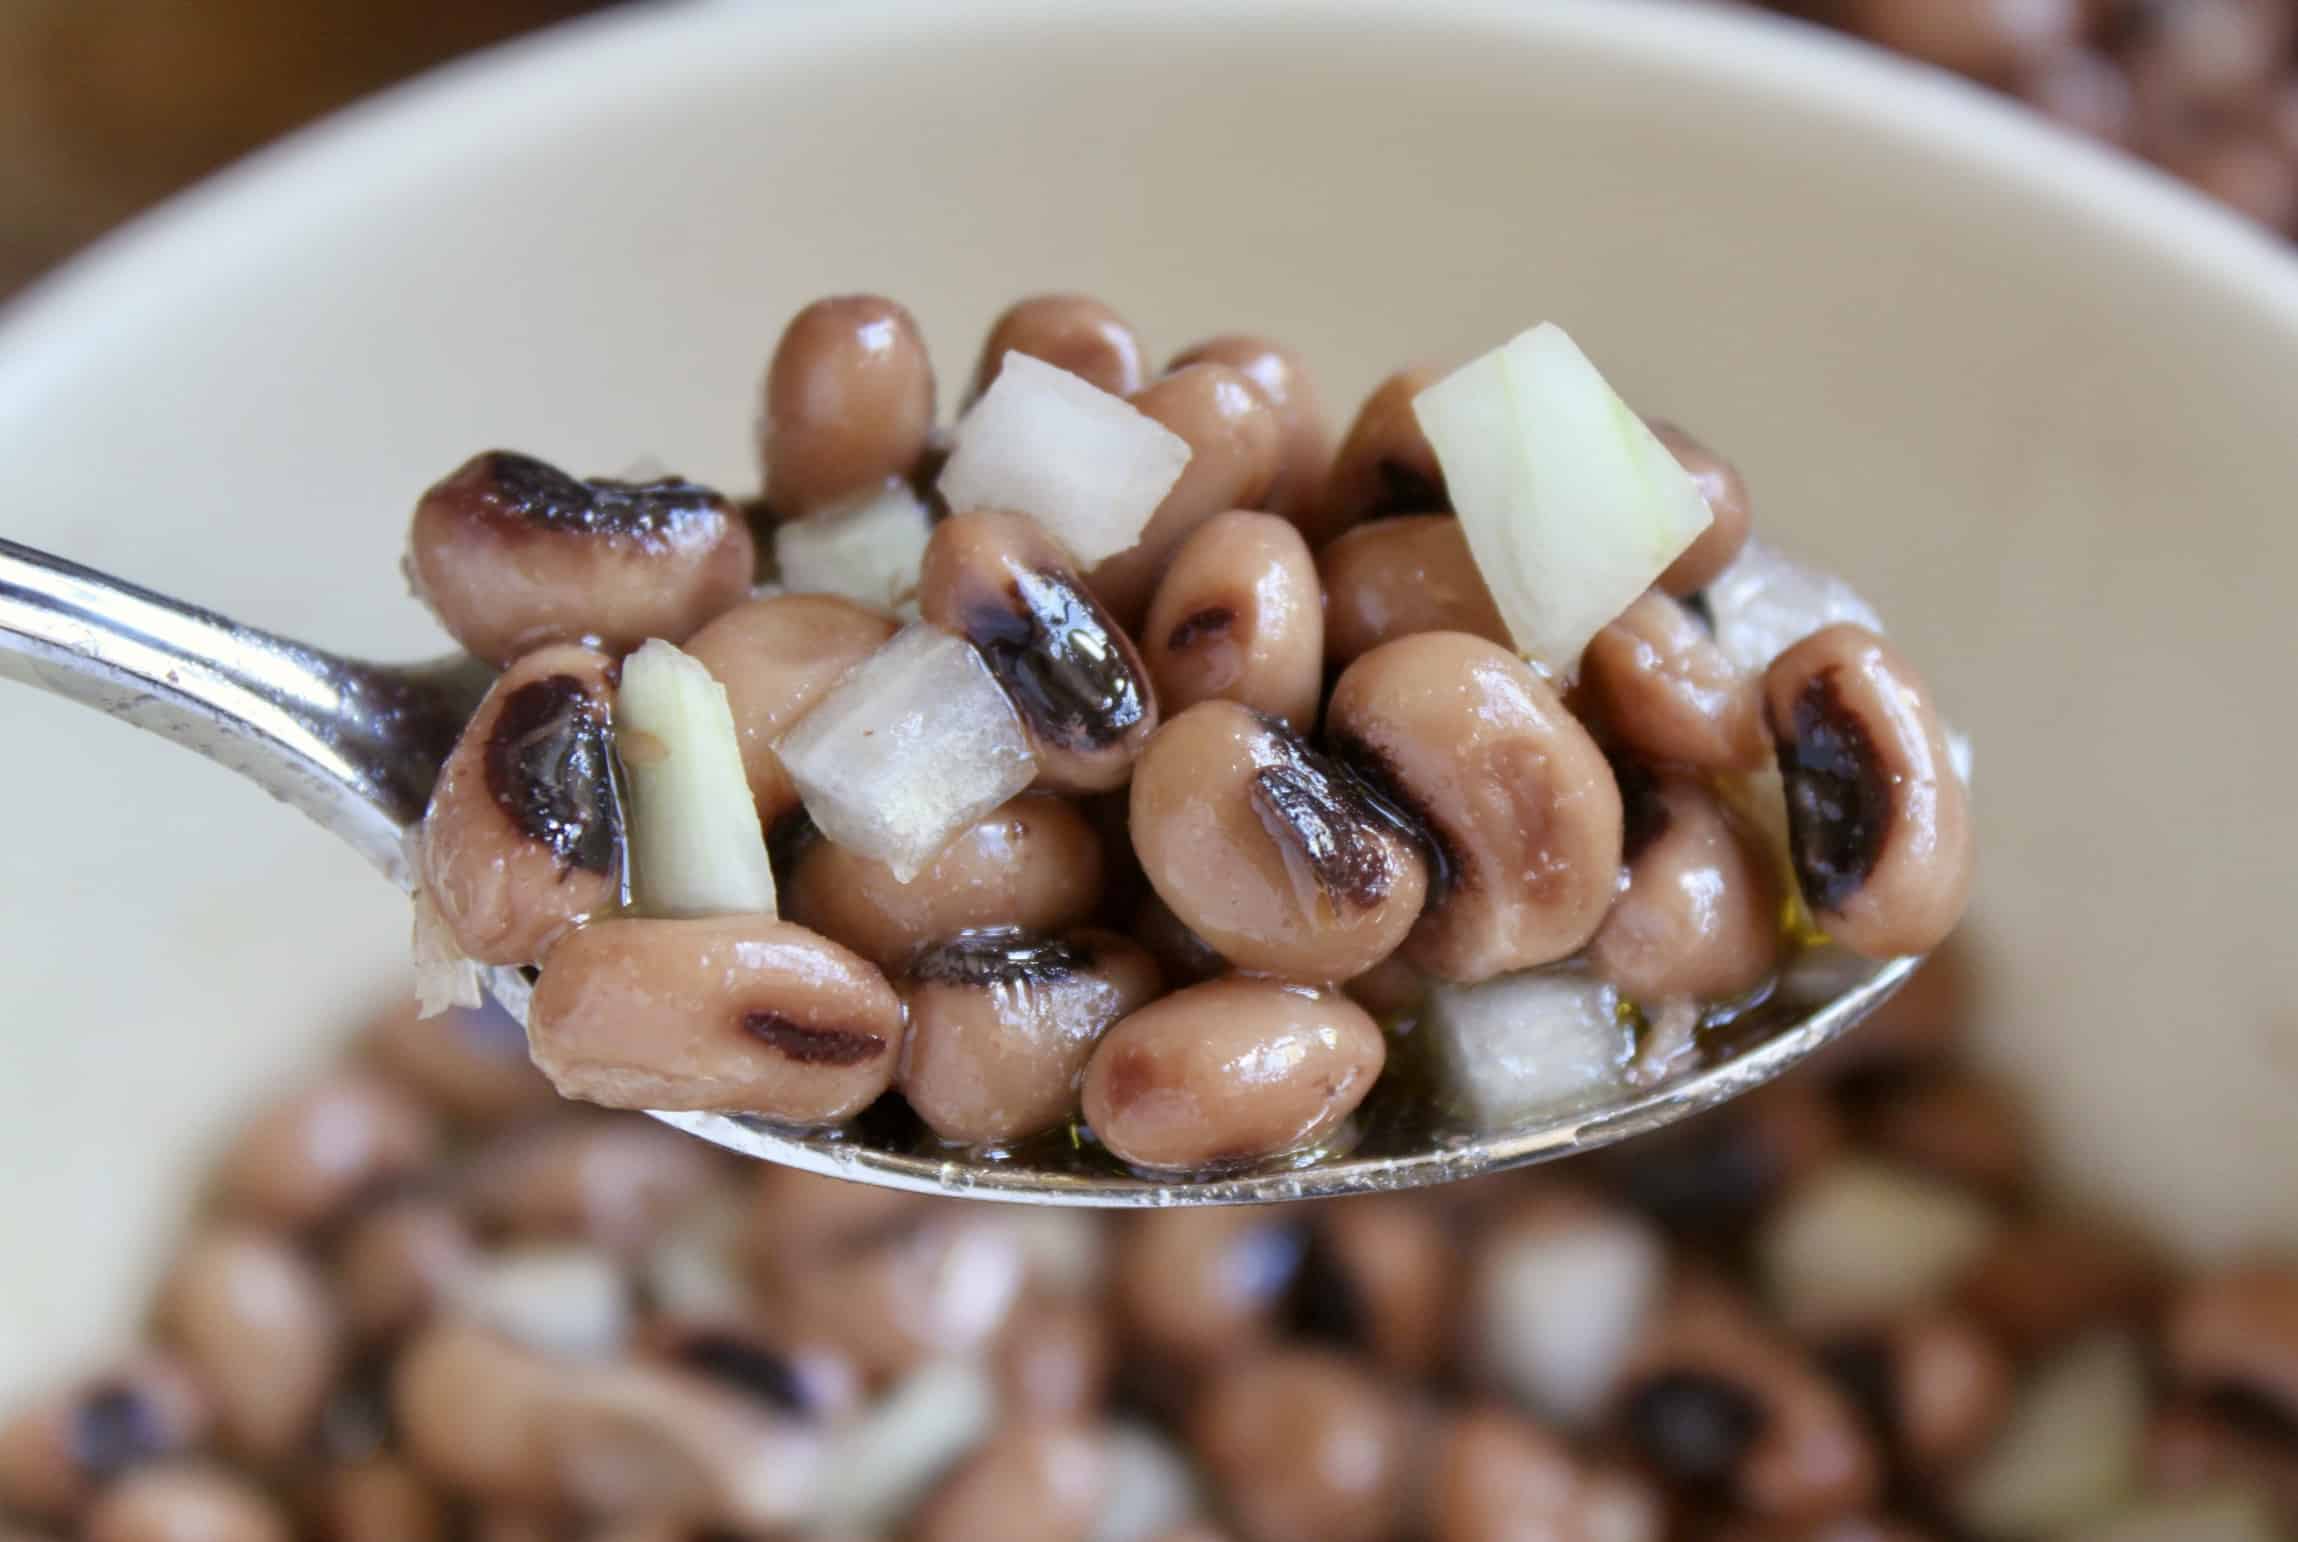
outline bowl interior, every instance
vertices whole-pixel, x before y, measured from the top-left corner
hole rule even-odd
[[[11,534],[346,651],[413,656],[441,644],[395,566],[413,493],[476,448],[501,443],[602,472],[647,456],[746,487],[754,380],[783,318],[819,292],[879,288],[918,311],[951,385],[997,307],[1028,288],[1087,288],[1116,302],[1160,351],[1223,328],[1271,331],[1306,350],[1338,416],[1398,362],[1460,357],[1542,317],[1563,321],[1641,406],[1683,421],[1742,462],[1769,531],[1858,578],[1978,744],[1986,1050],[2037,1094],[2058,1173],[2202,1250],[2298,1235],[2298,1009],[2284,931],[2298,910],[2285,574],[2298,570],[2298,275],[2277,251],[2202,205],[1944,82],[1779,23],[1656,4],[1228,9],[1127,3],[997,8],[959,26],[927,9],[692,8],[611,18],[450,71],[264,156],[113,243],[12,314],[0,334],[0,438]],[[122,1330],[202,1148],[285,1066],[323,1054],[356,997],[394,982],[405,908],[346,852],[215,769],[59,703],[0,694],[0,804],[15,813],[0,905],[0,975],[13,987],[0,1110],[10,1268],[0,1280],[0,1387]]]

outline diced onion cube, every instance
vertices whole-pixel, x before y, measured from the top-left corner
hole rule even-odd
[[[1464,1111],[1480,1128],[1488,1130],[1592,1106],[1621,1089],[1633,1052],[1633,1035],[1618,1011],[1618,992],[1582,972],[1563,969],[1527,971],[1467,986],[1440,986],[1430,993],[1423,1026],[1447,1086]]]
[[[1567,1224],[1525,1228],[1520,1235],[1500,1234],[1479,1270],[1471,1310],[1475,1347],[1504,1388],[1541,1418],[1575,1431],[1589,1426],[1606,1407],[1647,1315],[1659,1299],[1666,1272],[1666,1246],[1640,1218],[1593,1209]]]
[[[1738,668],[1758,674],[1790,646],[1830,625],[1852,622],[1880,633],[1883,624],[1874,609],[1842,579],[1792,560],[1759,540],[1749,539],[1736,559],[1703,590],[1718,646]]]
[[[562,1359],[606,1359],[621,1350],[632,1317],[628,1288],[622,1267],[598,1249],[584,1246],[537,1244],[490,1253],[456,1281],[447,1294],[455,1310],[523,1346]]]
[[[461,951],[426,890],[419,882],[414,888],[411,944],[414,984],[418,1016],[427,1020],[455,1008],[476,1009],[484,1002],[484,969]]]
[[[1107,1469],[1099,1515],[1086,1542],[1149,1542],[1181,1527],[1203,1512],[1204,1502],[1195,1473],[1186,1456],[1169,1437],[1143,1422],[1116,1419],[1105,1426],[1104,1441]]]
[[[995,380],[955,428],[954,447],[937,487],[955,511],[996,510],[1029,515],[1087,567],[1136,544],[1151,515],[1178,480],[1191,455],[1189,443],[1122,400],[1051,364],[1008,351]]]
[[[2121,1511],[2109,1523],[2085,1523],[2078,1538],[2068,1538],[2065,1542],[2284,1542],[2286,1535],[2278,1525],[2264,1491],[2234,1485],[2150,1500]]]
[[[807,1519],[816,1533],[865,1534],[887,1530],[919,1501],[937,1478],[989,1434],[996,1421],[996,1393],[986,1370],[976,1361],[948,1360],[927,1364],[892,1389],[863,1417],[836,1430],[823,1453],[820,1481]]]
[[[2105,1519],[2134,1496],[2147,1403],[2146,1370],[2136,1345],[2117,1334],[2083,1340],[2031,1377],[1992,1443],[1966,1475],[1954,1500],[1955,1516],[1978,1537],[2004,1540],[2052,1536]]]
[[[932,523],[928,509],[906,482],[892,481],[879,492],[780,524],[774,532],[773,545],[781,583],[787,592],[834,594],[880,610],[893,611],[914,595]]]
[[[1619,616],[1711,524],[1712,516],[1697,484],[1560,327],[1545,322],[1464,366],[1414,397],[1414,410],[1437,458],[1473,557],[1520,653],[1553,674],[1570,673],[1593,634]]]
[[[929,625],[912,624],[847,673],[775,746],[816,826],[832,841],[886,864],[904,884],[929,864],[957,833],[1028,786],[1037,771],[1027,736],[1010,701],[972,645]]]
[[[776,889],[763,833],[747,780],[726,690],[699,662],[665,640],[649,640],[624,660],[614,719],[617,750],[629,782],[629,838],[634,904],[646,915],[669,918],[776,912]]]
[[[1757,1246],[1761,1271],[1774,1308],[1791,1327],[1816,1331],[1876,1320],[1929,1301],[1959,1278],[1997,1236],[2001,1223],[1991,1208],[1954,1186],[1918,1172],[1875,1162],[1839,1162],[1788,1195],[1770,1218]]]

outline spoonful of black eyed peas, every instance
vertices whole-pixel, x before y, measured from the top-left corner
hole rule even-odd
[[[809,305],[784,332],[764,385],[764,498],[750,508],[682,479],[584,480],[510,451],[480,454],[420,496],[406,566],[418,592],[471,657],[413,670],[350,663],[0,542],[0,670],[161,731],[245,773],[345,837],[414,894],[418,970],[431,1008],[496,1000],[525,1023],[533,1057],[565,1096],[640,1110],[740,1152],[861,1181],[1043,1202],[1136,1205],[1282,1199],[1435,1183],[1584,1149],[1659,1127],[1774,1076],[1876,1006],[1958,922],[1973,866],[1963,753],[1921,681],[1853,590],[1750,539],[1748,492],[1731,466],[1682,432],[1635,416],[1560,328],[1540,325],[1451,373],[1411,369],[1382,384],[1334,450],[1300,358],[1260,338],[1216,337],[1151,376],[1139,338],[1109,308],[1075,295],[1026,298],[997,319],[960,417],[940,431],[924,342],[901,306],[858,295]]]

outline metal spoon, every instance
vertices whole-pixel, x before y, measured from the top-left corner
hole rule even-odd
[[[439,767],[491,677],[486,666],[466,656],[406,667],[348,660],[254,629],[7,540],[0,540],[0,674],[90,705],[200,753],[255,782],[347,842],[403,890],[413,883],[404,835],[421,817]],[[1047,1138],[1001,1158],[941,1146],[915,1125],[871,1118],[834,1132],[789,1131],[740,1116],[658,1111],[652,1117],[748,1156],[887,1187],[1047,1204],[1146,1206],[1272,1201],[1393,1190],[1445,1182],[1596,1148],[1671,1124],[1775,1077],[1875,1009],[1915,970],[1917,958],[1876,964],[1826,949],[1803,957],[1771,998],[1709,1061],[1653,1088],[1627,1090],[1616,1102],[1497,1132],[1471,1129],[1407,1086],[1368,1102],[1347,1148],[1199,1181],[1138,1178],[1089,1150]],[[490,969],[487,990],[523,1023],[531,984],[519,968]]]

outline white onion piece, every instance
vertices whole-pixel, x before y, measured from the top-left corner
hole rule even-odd
[[[1107,1475],[1100,1510],[1086,1542],[1147,1542],[1179,1527],[1203,1513],[1201,1486],[1184,1453],[1173,1441],[1150,1426],[1133,1420],[1116,1420],[1107,1425],[1103,1443],[1107,1461]]]
[[[1063,1295],[1100,1290],[1108,1275],[1108,1235],[1099,1219],[1079,1210],[1052,1206],[1013,1206],[1004,1221],[1006,1233],[1018,1241],[1028,1284]]]
[[[2275,1522],[2273,1510],[2265,1494],[2246,1488],[2228,1487],[2150,1500],[2123,1510],[2105,1523],[2088,1522],[2062,1535],[2060,1542],[2284,1542],[2285,1534]]]
[[[2034,1374],[2016,1400],[1999,1435],[1961,1482],[1953,1503],[1958,1518],[1984,1538],[2018,1539],[2046,1536],[2077,1527],[2087,1539],[2090,1524],[2110,1515],[2131,1498],[2136,1488],[2147,1399],[2143,1358],[2131,1340],[2112,1333],[2080,1342]]]
[[[1414,397],[1414,412],[1436,455],[1473,558],[1519,650],[1553,675],[1572,671],[1593,634],[1619,616],[1713,521],[1698,485],[1560,327],[1544,322],[1464,366]]]
[[[1490,1129],[1592,1105],[1621,1088],[1633,1054],[1633,1034],[1620,1015],[1616,990],[1572,968],[1521,972],[1468,986],[1442,985],[1430,992],[1421,1031],[1428,1035],[1443,1077],[1464,1110],[1481,1128]]]
[[[893,611],[914,597],[932,524],[928,509],[906,482],[896,480],[874,494],[780,524],[774,532],[773,547],[782,585],[789,592],[835,594],[879,610]]]
[[[1471,1323],[1482,1363],[1490,1367],[1506,1390],[1539,1417],[1569,1430],[1583,1430],[1602,1412],[1664,1280],[1667,1250],[1652,1228],[1637,1217],[1591,1208],[1583,1214],[1558,1214],[1553,1224],[1524,1224],[1500,1232],[1484,1255],[1475,1278]]]
[[[1964,1273],[1997,1236],[2002,1221],[1990,1208],[1958,1188],[1923,1174],[1877,1162],[1852,1161],[1835,1164],[1787,1196],[1771,1216],[1757,1242],[1759,1268],[1773,1307],[1791,1327],[1808,1332],[1876,1320],[1932,1300]]]
[[[1758,674],[1789,647],[1825,627],[1840,623],[1853,623],[1880,633],[1883,623],[1873,608],[1843,580],[1795,561],[1757,539],[1749,539],[1736,559],[1703,590],[1718,646],[1738,668]]]
[[[736,728],[725,689],[699,662],[669,643],[655,638],[624,659],[614,715],[614,740],[629,783],[629,842],[634,903],[643,914],[671,918],[747,913],[776,914],[777,896],[764,836],[744,771]]]
[[[450,1298],[453,1309],[510,1340],[532,1350],[564,1359],[601,1360],[618,1353],[627,1337],[632,1308],[621,1268],[599,1249],[572,1245],[521,1246],[486,1256],[454,1284]]]
[[[1136,545],[1151,515],[1178,480],[1192,453],[1188,442],[1125,402],[1066,371],[1021,353],[1007,352],[993,383],[954,429],[954,446],[937,485],[953,511],[996,510],[1030,515],[1085,567]]]
[[[899,882],[909,883],[963,829],[1028,786],[1037,771],[1026,733],[1005,693],[971,645],[928,624],[907,627],[843,677],[775,746],[809,813],[828,839],[888,865]]]
[[[413,981],[418,1017],[428,1019],[454,1008],[474,1009],[483,1005],[484,968],[460,950],[424,887],[418,882],[413,892],[411,938]]]
[[[740,1320],[754,1305],[742,1253],[753,1207],[737,1192],[711,1190],[681,1209],[639,1259],[639,1274],[653,1309],[669,1318],[691,1320]]]
[[[988,1372],[972,1362],[942,1361],[924,1366],[898,1385],[862,1418],[836,1431],[828,1442],[808,1519],[811,1529],[865,1534],[887,1530],[916,1504],[936,1479],[991,1432],[996,1423],[996,1394]]]

